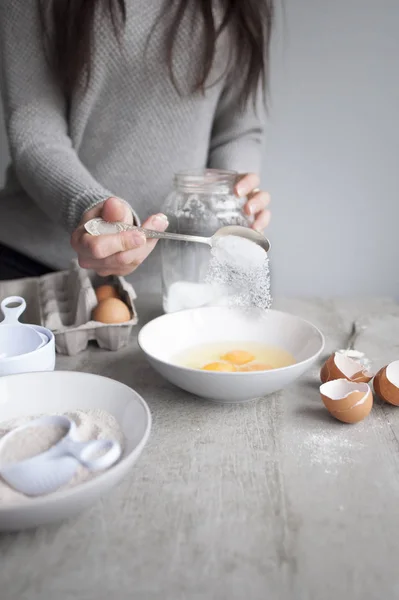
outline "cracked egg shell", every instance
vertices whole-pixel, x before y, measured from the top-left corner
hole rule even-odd
[[[351,424],[359,422],[369,415],[371,411],[373,403],[373,398],[370,386],[366,383],[362,382],[353,382],[346,379],[337,379],[325,383],[320,386],[320,392],[324,405],[331,415],[340,421],[346,423]]]
[[[374,389],[377,395],[386,402],[399,407],[399,360],[392,362],[388,365],[380,370],[375,377],[374,382]]]
[[[332,380],[345,379],[349,381],[363,383],[367,383],[372,379],[373,374],[363,367],[361,363],[340,353],[336,352],[330,356],[323,366],[320,373],[320,378],[323,384]]]

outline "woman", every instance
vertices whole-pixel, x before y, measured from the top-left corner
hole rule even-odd
[[[269,194],[259,190],[259,165],[264,122],[264,100],[273,9],[271,0],[167,0],[163,6],[156,0],[0,0],[0,58],[3,76],[2,87],[6,124],[12,160],[4,189],[0,194],[0,279],[36,276],[55,269],[66,268],[75,251],[82,267],[95,269],[100,275],[132,273],[148,256],[155,246],[136,231],[92,238],[85,232],[83,224],[97,215],[109,221],[144,221],[143,226],[161,231],[168,227],[167,219],[158,212],[177,171],[205,166],[236,170],[243,174],[237,185],[236,194],[247,197],[246,212],[255,216],[253,227],[262,231],[270,221]]]

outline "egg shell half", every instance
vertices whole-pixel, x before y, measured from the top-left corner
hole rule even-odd
[[[367,383],[372,379],[373,374],[365,369],[361,363],[340,353],[336,352],[330,356],[323,366],[320,373],[320,378],[323,384],[330,381],[340,379],[346,379],[353,382],[362,382]]]
[[[327,382],[320,386],[320,392],[323,403],[332,416],[341,421],[350,424],[359,422],[369,415],[371,411],[373,403],[373,397],[369,384],[362,382],[352,382],[345,379],[340,379]]]
[[[377,395],[386,402],[399,407],[399,359],[382,368],[375,377],[374,382],[374,389]]]

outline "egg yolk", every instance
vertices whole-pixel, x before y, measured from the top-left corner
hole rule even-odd
[[[255,358],[253,355],[246,351],[240,350],[239,350],[229,352],[220,358],[223,360],[229,362],[235,365],[244,365],[254,360]]]
[[[254,364],[249,364],[245,365],[240,368],[240,371],[244,372],[261,371],[270,370],[274,368],[269,365],[260,363],[252,363]]]
[[[201,369],[204,370],[209,371],[228,372],[234,372],[238,369],[232,364],[223,362],[214,362],[206,365]]]

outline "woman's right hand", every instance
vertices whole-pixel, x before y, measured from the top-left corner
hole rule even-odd
[[[78,256],[79,265],[86,269],[92,269],[101,276],[117,275],[122,276],[128,275],[133,271],[144,261],[154,248],[157,240],[147,240],[144,235],[138,231],[127,231],[109,235],[91,236],[84,228],[84,224],[91,219],[100,217],[109,222],[122,222],[133,224],[133,214],[128,205],[117,198],[109,198],[104,202],[85,212],[79,227],[72,233],[71,244]],[[142,227],[162,232],[166,230],[168,226],[167,218],[161,214],[150,216],[144,223]]]

